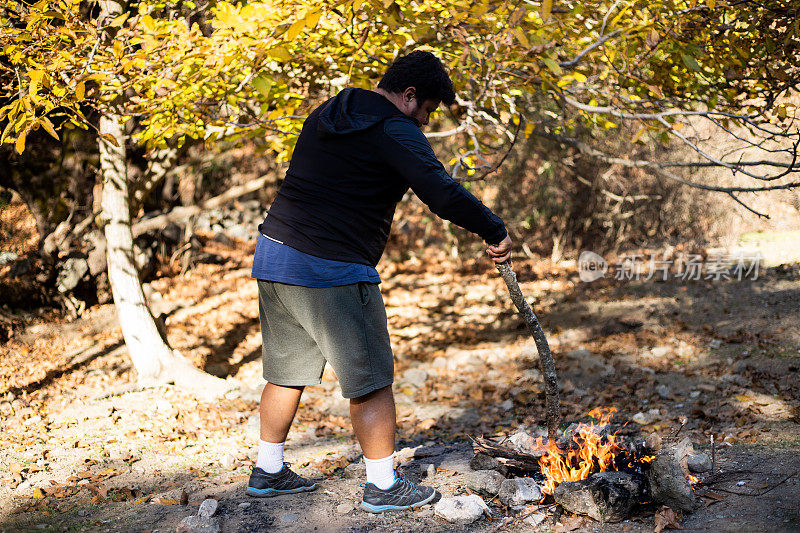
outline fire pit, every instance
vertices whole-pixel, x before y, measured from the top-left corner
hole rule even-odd
[[[651,510],[655,504],[667,505],[675,509],[690,511],[696,507],[697,501],[691,486],[698,479],[690,474],[687,464],[694,452],[689,439],[663,446],[659,439],[646,439],[620,435],[620,428],[611,423],[617,409],[611,408],[597,408],[588,413],[591,421],[570,425],[555,442],[520,431],[510,438],[497,441],[482,438],[473,439],[474,465],[480,468],[491,466],[508,476],[532,478],[539,484],[542,495],[542,504],[557,504],[566,511],[588,516],[602,522],[617,522],[625,519],[638,510],[644,511]]]

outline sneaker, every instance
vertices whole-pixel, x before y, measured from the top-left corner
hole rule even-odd
[[[439,493],[431,487],[415,484],[405,478],[402,474],[396,473],[397,479],[392,486],[384,490],[371,483],[366,483],[362,502],[360,506],[362,510],[373,513],[379,513],[392,510],[400,510],[423,505],[431,502]]]
[[[258,467],[253,467],[246,491],[246,494],[255,497],[270,497],[285,494],[289,494],[310,491],[317,489],[317,484],[311,481],[299,476],[291,470],[286,463],[278,473],[268,473]]]

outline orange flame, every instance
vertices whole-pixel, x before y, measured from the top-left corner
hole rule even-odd
[[[545,494],[552,494],[559,483],[586,479],[593,473],[604,471],[611,467],[616,453],[623,451],[614,434],[602,436],[595,432],[595,428],[608,424],[616,408],[597,408],[589,412],[590,417],[598,420],[598,424],[592,423],[579,427],[572,439],[576,446],[572,446],[566,450],[560,449],[554,441],[548,441],[545,445],[539,437],[536,443],[547,452],[539,459],[540,472],[546,477],[545,485],[541,491]]]

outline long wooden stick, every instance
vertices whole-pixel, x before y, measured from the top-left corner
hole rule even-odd
[[[539,357],[540,369],[544,379],[546,400],[546,414],[548,429],[548,440],[557,442],[557,430],[560,423],[560,407],[557,376],[555,365],[547,340],[539,322],[532,309],[525,299],[518,284],[516,275],[507,261],[496,265],[496,266],[508,289],[511,299],[517,308],[535,341]]]

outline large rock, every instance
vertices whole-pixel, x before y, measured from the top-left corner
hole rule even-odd
[[[712,464],[711,459],[708,454],[703,453],[699,453],[688,457],[687,465],[689,470],[694,473],[703,473],[711,470]]]
[[[510,506],[521,505],[533,501],[539,501],[542,497],[541,489],[538,483],[533,478],[515,478],[502,481],[498,495],[503,504]]]
[[[554,492],[555,501],[568,511],[578,514],[585,515],[602,522],[618,522],[628,518],[632,508],[641,498],[644,486],[644,480],[623,472],[600,472],[585,480],[574,482],[565,482],[558,485]]]
[[[473,494],[472,495],[460,496],[449,498],[443,498],[435,504],[434,509],[435,515],[445,519],[449,522],[463,525],[472,523],[481,517],[485,513],[491,515],[489,508],[480,496]]]
[[[493,498],[499,493],[502,482],[505,481],[505,476],[494,470],[480,470],[467,474],[466,479],[466,486],[473,491]]]
[[[648,476],[653,501],[663,504],[675,509],[690,511],[697,507],[698,502],[679,460],[674,454],[667,452],[658,454],[652,462]]]

